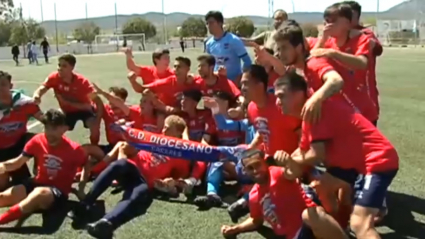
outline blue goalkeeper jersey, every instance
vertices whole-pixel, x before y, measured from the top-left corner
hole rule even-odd
[[[242,72],[242,66],[241,61],[245,62],[244,63],[243,68],[246,69],[250,67],[251,63],[251,59],[250,59],[243,42],[239,37],[229,32],[225,32],[221,38],[217,39],[211,37],[207,40],[206,45],[206,52],[214,56],[216,60],[215,71],[217,71],[220,66],[224,66],[227,71],[227,76],[229,80],[235,81]]]

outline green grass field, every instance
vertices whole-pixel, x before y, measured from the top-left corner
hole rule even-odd
[[[378,77],[381,96],[381,119],[379,123],[379,127],[398,149],[401,161],[400,170],[390,189],[388,200],[390,213],[384,223],[379,229],[387,239],[414,238],[425,238],[425,179],[424,168],[425,142],[420,135],[425,135],[424,119],[425,115],[425,83],[423,77],[425,62],[425,51],[421,49],[386,49],[383,57],[378,60]],[[226,211],[222,209],[214,209],[207,212],[198,212],[195,206],[185,202],[183,198],[180,202],[173,202],[155,201],[146,214],[127,223],[116,231],[115,236],[120,239],[131,239],[140,238],[157,239],[221,238],[220,229],[221,225],[231,223]],[[125,86],[130,90],[130,86],[126,79],[125,55],[113,55],[79,56],[76,71],[80,72],[103,88],[115,85]],[[0,228],[0,239],[23,238],[90,238],[84,230],[73,229],[71,220],[66,218],[57,231],[49,228],[52,226],[41,227],[43,223],[41,216],[36,214],[30,217],[20,229],[13,229],[14,223]],[[56,69],[56,60],[52,58],[52,63],[47,65],[15,67],[12,62],[0,62],[0,70],[8,71],[13,75],[15,87],[23,89],[30,94],[41,84],[47,75]],[[75,130],[69,133],[69,137],[81,143],[89,142],[88,131],[84,130],[80,123]],[[119,200],[121,195],[112,195],[108,192],[100,198],[105,201],[106,210],[110,209]],[[138,64],[151,65],[151,57],[149,53],[134,55]],[[44,110],[58,105],[50,93],[43,99],[42,106]],[[251,233],[238,238],[263,238],[259,233]],[[138,103],[139,95],[131,94],[128,102]],[[190,51],[185,54],[195,61],[198,52]],[[38,132],[42,129],[37,125],[31,130]],[[56,225],[62,221],[55,218]],[[179,53],[172,53],[172,57],[176,57]],[[196,65],[192,69],[196,73]]]

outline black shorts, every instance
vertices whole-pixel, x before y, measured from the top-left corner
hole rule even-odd
[[[18,157],[22,152],[26,144],[35,134],[27,132],[12,146],[8,148],[2,149],[0,149],[0,162],[4,162],[11,159]],[[12,183],[14,185],[22,183],[25,180],[31,177],[31,176],[30,172],[26,163],[22,167],[12,172],[9,172],[10,177],[11,175]]]
[[[29,179],[21,184],[25,187],[27,195],[29,195],[35,188],[40,187],[46,187],[50,189],[54,197],[54,201],[50,209],[59,208],[63,207],[67,202],[68,200],[68,195],[62,193],[62,191],[57,188],[53,186],[49,186],[38,184],[33,181],[33,179]]]
[[[98,145],[98,147],[102,150],[105,155],[107,155],[115,146],[115,144],[109,144],[105,145]]]
[[[96,117],[94,111],[75,111],[77,112],[73,112],[65,113],[66,117],[66,123],[70,131],[72,131],[75,127],[76,123],[80,120],[83,122],[84,128],[88,128],[88,124],[87,124],[89,120]]]

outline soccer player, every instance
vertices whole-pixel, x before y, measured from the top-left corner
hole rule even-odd
[[[204,95],[212,97],[215,91],[222,91],[231,94],[234,99],[241,97],[241,92],[233,82],[227,79],[227,77],[223,77],[214,73],[214,68],[216,64],[216,60],[213,55],[205,54],[201,55],[197,58],[198,64],[198,73],[201,77],[204,84],[205,84]]]
[[[90,128],[90,143],[94,144],[98,144],[100,137],[99,127],[102,117],[103,103],[94,91],[94,90],[90,82],[83,76],[74,72],[75,67],[77,62],[75,56],[70,54],[66,54],[59,57],[58,70],[48,76],[44,83],[34,92],[33,97],[36,103],[40,103],[42,97],[49,89],[53,89],[61,110],[66,114],[66,122],[70,131],[72,131],[79,120],[83,122],[85,128]],[[93,109],[92,103],[94,103],[96,110]]]
[[[180,112],[180,103],[182,96],[182,92],[186,90],[192,89],[196,89],[201,90],[203,86],[202,82],[200,81],[200,77],[195,77],[189,76],[190,69],[191,63],[190,59],[186,57],[176,57],[174,64],[175,75],[169,77],[164,79],[156,80],[155,82],[142,86],[144,90],[147,89],[152,92],[156,94],[159,100],[167,107],[168,107],[167,112],[172,112],[176,113]],[[134,81],[133,77],[129,80]]]
[[[251,100],[248,107],[248,118],[251,124],[255,127],[257,134],[250,146],[252,148],[256,148],[262,144],[264,145],[265,151],[268,155],[272,155],[278,150],[283,150],[286,152],[291,153],[297,148],[298,140],[298,136],[297,131],[300,127],[301,121],[295,117],[283,115],[275,103],[276,99],[273,95],[267,93],[268,79],[269,77],[264,67],[257,65],[252,65],[250,69],[245,73],[242,79],[242,91],[246,91],[249,99]]]
[[[311,52],[311,56],[322,57],[326,57],[337,64],[334,65],[337,71],[341,74],[345,81],[344,87],[342,92],[345,99],[362,113],[366,118],[372,122],[376,121],[378,117],[377,109],[370,96],[367,88],[368,82],[368,71],[371,55],[371,44],[370,37],[358,31],[352,31],[351,21],[353,12],[349,5],[341,3],[337,3],[332,5],[325,10],[324,16],[326,24],[322,38]]]
[[[103,114],[104,128],[106,135],[106,139],[108,144],[104,145],[88,144],[83,145],[82,147],[91,158],[92,162],[96,164],[91,171],[91,176],[95,176],[99,175],[101,171],[105,169],[107,165],[102,163],[102,159],[113,149],[118,142],[123,141],[123,139],[120,132],[113,130],[112,126],[118,121],[122,119],[127,119],[126,115],[121,108],[117,107],[112,104],[104,104]],[[109,87],[109,94],[123,102],[123,105],[126,100],[128,93],[125,88],[117,87]],[[100,92],[95,85],[93,85],[96,91],[100,96],[104,92]],[[96,163],[101,162],[98,164]]]
[[[296,239],[307,238],[348,238],[343,231],[331,216],[327,215],[324,209],[318,206],[310,200],[304,192],[301,186],[289,171],[283,168],[272,166],[268,167],[265,160],[265,153],[259,150],[247,150],[242,156],[241,162],[247,175],[257,183],[250,192],[249,199],[250,217],[243,222],[233,226],[222,226],[221,230],[224,236],[234,236],[238,234],[255,230],[259,228],[265,220],[270,224],[275,234],[275,238],[292,238]]]
[[[322,103],[320,120],[314,124],[303,122],[299,154],[289,159],[300,165],[315,165],[320,162],[324,162],[328,173],[353,185],[356,178],[354,173],[365,175],[365,180],[357,183],[358,189],[354,203],[354,208],[350,220],[350,226],[358,238],[370,238],[376,239],[381,238],[374,227],[374,218],[379,212],[389,186],[396,175],[399,167],[399,160],[397,152],[392,144],[381,134],[377,128],[360,114],[355,112],[353,108],[339,101],[328,100]],[[293,71],[277,81],[275,94],[278,98],[278,102],[287,114],[300,117],[302,108],[308,97],[308,87],[306,81]]]
[[[144,84],[149,84],[159,79],[163,79],[168,77],[174,75],[174,71],[169,67],[170,61],[170,53],[168,49],[159,49],[155,50],[152,54],[152,61],[155,66],[141,66],[137,65],[134,61],[132,52],[131,48],[125,48],[124,53],[125,51],[126,57],[126,62],[128,70],[134,72],[138,76],[142,78]],[[143,89],[140,84],[136,81],[131,81],[133,89],[138,93],[142,93]]]
[[[84,191],[85,184],[88,176],[86,173],[89,166],[87,156],[81,146],[67,138],[64,135],[67,130],[66,117],[63,113],[58,110],[51,109],[43,115],[42,120],[44,127],[44,132],[35,136],[27,142],[21,154],[16,158],[0,163],[0,173],[12,172],[20,168],[28,161],[32,158],[34,158],[38,167],[38,172],[34,179],[13,186],[0,194],[0,207],[10,207],[8,211],[0,215],[0,224],[3,225],[18,219],[24,215],[32,213],[39,210],[49,210],[55,208],[64,207],[72,187],[72,184],[78,167],[85,167],[79,186],[79,190],[80,196]]]
[[[145,213],[152,202],[153,198],[152,191],[156,184],[162,185],[165,183],[161,180],[171,177],[175,163],[173,159],[145,151],[141,151],[134,157],[128,157],[124,150],[120,150],[118,160],[109,165],[97,178],[93,183],[92,187],[81,202],[81,206],[76,208],[75,213],[75,217],[86,217],[90,211],[97,198],[105,192],[111,184],[113,180],[117,180],[124,189],[122,200],[109,212],[101,219],[87,226],[87,232],[92,236],[98,238],[112,238],[114,230],[124,223],[138,215],[138,212]],[[186,125],[183,119],[177,116],[173,115],[166,118],[162,131],[164,135],[181,139]]]
[[[267,92],[273,94],[274,92],[274,83],[279,77],[284,75],[286,71],[286,67],[284,67],[280,62],[279,63],[274,65],[280,66],[280,68],[276,68],[269,62],[265,61],[263,62],[260,58],[256,57],[255,62],[256,60],[256,64],[263,66],[266,70],[269,76],[268,84],[267,88]],[[265,48],[263,49],[271,55],[274,56],[275,54],[273,50],[269,48]],[[279,61],[276,57],[275,61]]]
[[[221,184],[225,178],[225,174],[227,175],[226,179],[237,179],[238,175],[235,167],[237,162],[229,161],[225,161],[210,163],[207,174],[207,195],[196,198],[194,202],[199,208],[206,209],[213,207],[218,207],[222,205],[222,201],[218,193]],[[241,128],[237,131],[223,130],[216,127],[216,132],[217,144],[220,146],[236,146],[243,143],[244,133]],[[221,114],[229,117],[227,111],[235,102],[233,97],[229,94],[223,91],[219,91],[214,94],[214,101],[213,106],[209,105],[213,114]]]
[[[372,53],[368,60],[369,60],[368,73],[367,79],[365,83],[369,94],[376,107],[378,115],[379,117],[379,109],[380,111],[379,102],[379,98],[378,100],[379,92],[377,87],[376,74],[376,58],[382,55],[383,51],[383,48],[380,42],[372,30],[359,24],[359,19],[361,15],[361,6],[358,2],[354,1],[346,1],[344,3],[349,5],[352,9],[353,14],[352,19],[351,26],[355,29],[359,30],[363,33],[368,36],[372,46]],[[377,121],[373,123],[377,126]]]
[[[274,50],[272,51],[277,50],[275,45],[276,45],[273,39],[273,35],[283,22],[288,20],[288,14],[283,9],[279,9],[274,12],[273,17],[274,22],[273,23],[274,30],[270,31],[265,31],[256,36],[255,36],[250,39],[243,39],[244,42],[246,46],[252,46],[253,43],[264,46],[269,49]]]
[[[0,162],[3,162],[12,158],[18,157],[21,153],[25,145],[34,135],[34,134],[27,132],[27,123],[32,116],[40,121],[42,114],[37,104],[35,104],[31,97],[29,97],[17,91],[12,90],[13,86],[12,81],[12,76],[6,72],[0,71],[0,154]],[[31,175],[26,164],[24,164],[20,167],[12,172],[0,174],[0,189],[1,191],[9,187],[10,178],[12,184],[20,183],[31,176]]]
[[[310,57],[308,59],[309,54],[306,50],[305,45],[305,39],[301,27],[295,22],[293,21],[289,23],[284,23],[274,36],[279,49],[280,59],[283,62],[277,62],[279,63],[294,67],[299,70],[303,71],[304,75],[305,75],[310,87],[314,93],[312,96],[304,106],[303,113],[303,120],[314,122],[320,118],[320,106],[323,101],[334,95],[336,100],[340,100],[348,103],[340,92],[344,85],[344,81],[340,74],[336,71],[328,59],[324,58]],[[265,61],[276,63],[276,58],[264,51],[256,49],[256,54]]]
[[[209,32],[213,37],[209,38],[206,43],[206,52],[214,56],[216,60],[215,72],[221,67],[224,66],[227,71],[227,78],[233,81],[238,86],[242,75],[241,59],[243,62],[243,69],[245,70],[249,68],[251,64],[251,60],[241,39],[237,36],[229,32],[226,32],[223,28],[224,18],[221,12],[215,11],[211,11],[206,14],[205,19]]]

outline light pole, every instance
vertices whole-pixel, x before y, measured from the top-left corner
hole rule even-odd
[[[163,22],[163,30],[164,40],[164,44],[167,44],[167,27],[166,29],[167,22],[167,18],[165,14],[165,9],[164,0],[162,0],[162,6]]]

